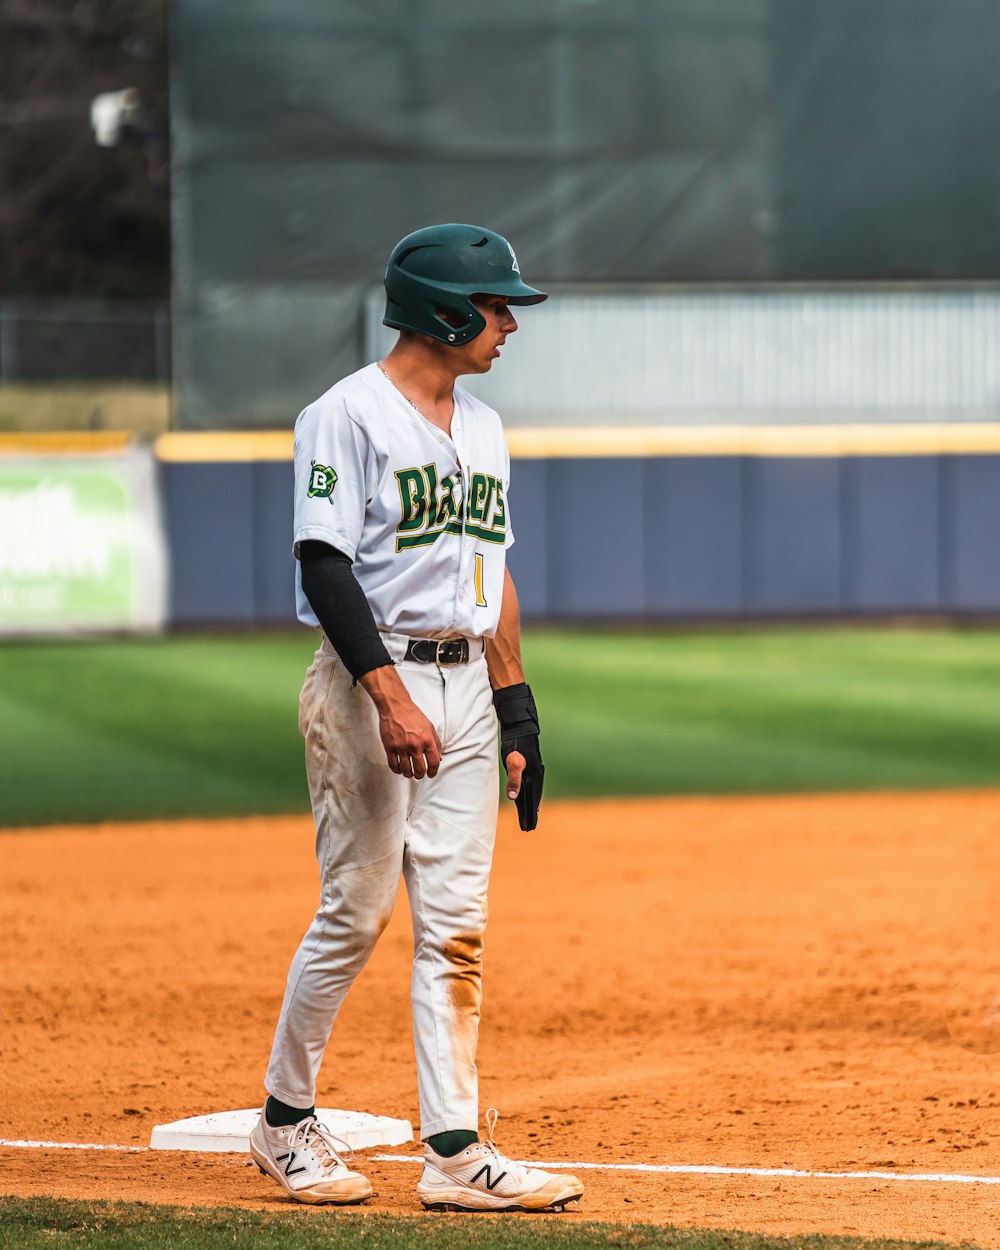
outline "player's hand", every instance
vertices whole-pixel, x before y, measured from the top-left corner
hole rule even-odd
[[[493,699],[500,723],[500,752],[507,774],[506,796],[516,802],[521,830],[530,831],[536,828],[544,781],[544,766],[541,759],[537,710],[529,687],[526,682],[494,691]]]
[[[538,814],[542,793],[545,768],[541,760],[537,736],[530,738],[518,738],[519,750],[511,751],[504,759],[507,776],[506,792],[508,797],[516,802],[520,826],[525,832],[537,828]]]
[[[385,666],[371,671],[359,679],[374,701],[379,715],[379,731],[390,771],[405,777],[419,779],[436,776],[441,762],[441,744],[433,725],[413,701],[393,667]]]
[[[408,707],[399,706],[380,713],[379,728],[390,771],[408,778],[421,779],[425,776],[433,777],[437,774],[441,760],[441,744],[433,725],[411,700]]]
[[[506,792],[507,798],[513,801],[517,799],[521,788],[522,777],[526,764],[524,756],[519,751],[511,751],[503,762],[507,773]]]

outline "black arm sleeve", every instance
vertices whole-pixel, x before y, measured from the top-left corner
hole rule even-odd
[[[393,663],[379,635],[370,606],[352,570],[351,562],[347,555],[330,545],[316,541],[304,541],[298,546],[303,590],[325,633],[355,681],[369,671]]]

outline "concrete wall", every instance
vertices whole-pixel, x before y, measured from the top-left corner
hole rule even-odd
[[[1000,614],[1000,454],[951,453],[910,455],[769,456],[739,454],[517,459],[513,466],[510,500],[516,543],[509,558],[526,620],[670,619],[873,614]],[[285,625],[294,620],[291,542],[292,466],[288,460],[163,463],[159,466],[172,570],[168,617],[171,624]]]

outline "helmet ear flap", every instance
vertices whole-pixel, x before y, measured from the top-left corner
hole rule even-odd
[[[486,320],[467,295],[448,289],[444,286],[410,273],[390,263],[385,280],[387,300],[383,324],[398,329],[423,334],[453,346],[461,346],[476,337],[486,327]]]
[[[453,345],[459,345],[477,336],[486,325],[485,319],[469,298],[458,296],[452,301],[440,301],[434,310],[434,314],[444,329],[444,340]]]

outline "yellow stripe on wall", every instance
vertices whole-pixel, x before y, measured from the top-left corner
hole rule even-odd
[[[664,427],[576,427],[537,429],[516,428],[505,431],[511,456],[517,459],[727,455],[829,457],[849,455],[932,455],[946,453],[1000,453],[1000,423],[915,423],[910,424]],[[286,460],[292,457],[292,432],[178,432],[161,436],[155,444],[159,459],[171,461],[207,461]]]
[[[289,431],[236,431],[172,432],[157,437],[154,446],[156,455],[163,462],[230,462],[291,460],[293,455],[293,432]]]
[[[127,431],[72,431],[64,432],[0,433],[0,455],[64,455],[97,454],[125,451],[132,441],[132,435]]]
[[[830,457],[850,455],[922,455],[1000,452],[1000,423],[905,424],[796,426],[615,427],[507,430],[507,440],[512,458],[542,458],[745,455],[767,457]]]
[[[741,455],[767,457],[813,457],[1000,453],[1000,423],[953,423],[644,427],[574,427],[535,429],[515,428],[505,431],[511,456],[518,459]],[[177,431],[158,436],[153,443],[157,457],[164,462],[213,462],[290,461],[293,453],[292,430],[269,431]],[[134,438],[125,431],[0,434],[0,455],[69,454],[105,453],[126,450]]]

